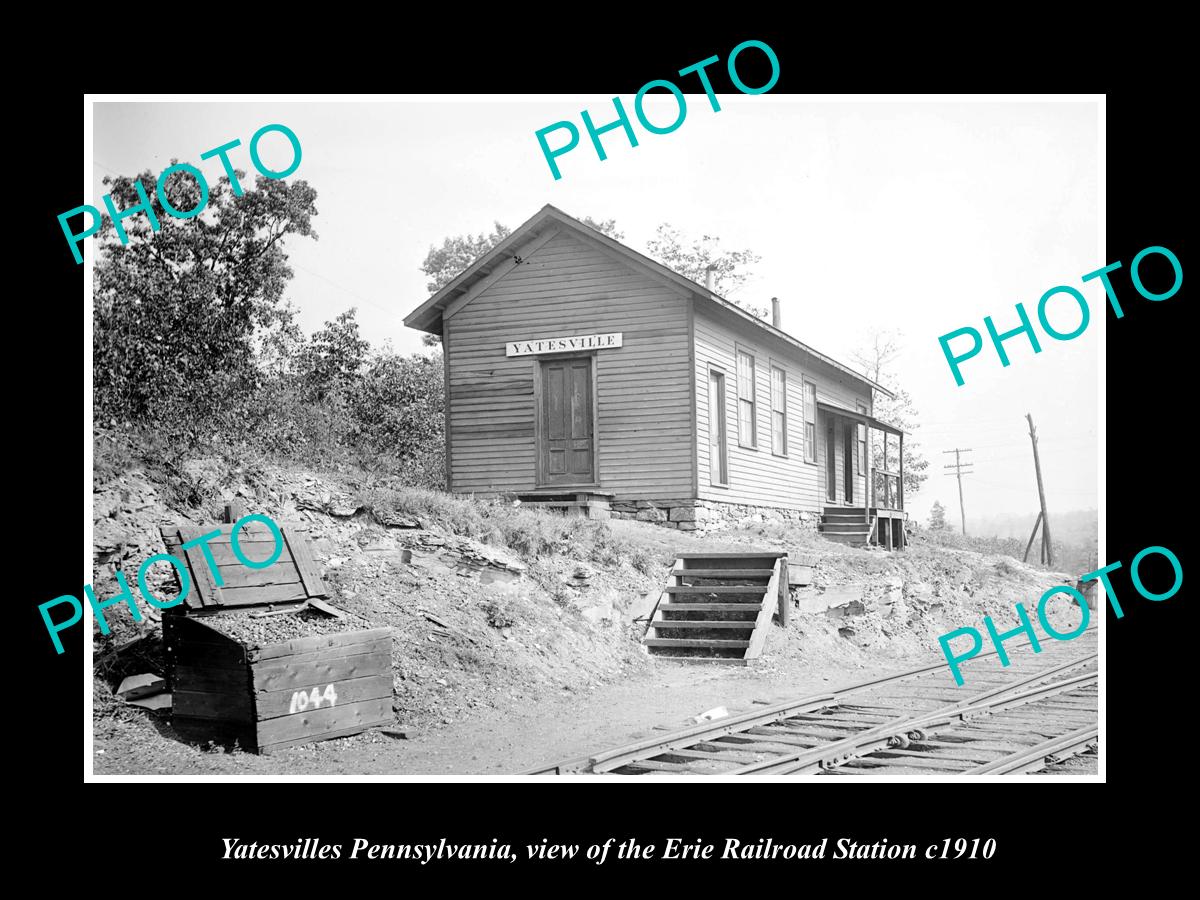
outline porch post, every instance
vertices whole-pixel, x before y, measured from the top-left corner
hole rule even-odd
[[[888,456],[888,443],[889,433],[883,430],[883,469],[885,473],[883,482],[884,490],[884,508],[890,508],[890,480],[886,473],[889,469]]]
[[[904,510],[904,481],[903,483],[904,469],[903,436],[902,430],[899,435],[899,482],[898,486],[899,496],[899,509]]]
[[[874,495],[873,463],[871,427],[864,421],[866,444],[866,474],[867,482],[865,492],[865,498],[868,514],[868,521],[870,508],[874,505],[873,501]]]

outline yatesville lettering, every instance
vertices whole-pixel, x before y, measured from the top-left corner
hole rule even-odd
[[[623,333],[608,333],[605,334],[582,335],[558,338],[548,338],[510,342],[506,344],[506,356],[535,355],[539,354],[621,348]]]
[[[240,839],[222,838],[226,848],[222,859],[287,859],[339,859],[341,855],[341,846],[336,844],[323,844],[316,839],[310,838],[291,844],[260,844],[256,842],[248,844],[242,843]]]

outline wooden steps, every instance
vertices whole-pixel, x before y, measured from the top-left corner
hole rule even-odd
[[[786,610],[788,595],[785,553],[710,553],[682,554],[676,559],[647,628],[643,643],[651,655],[691,662],[721,662],[741,664],[760,655],[772,617],[777,609]]]
[[[680,639],[648,638],[643,641],[648,647],[684,647],[723,648],[747,648],[751,645],[749,640],[705,639]]]
[[[567,490],[563,491],[541,490],[530,492],[518,493],[514,496],[525,507],[563,513],[568,516],[578,516],[596,519],[611,519],[611,493],[585,490],[578,491]]]
[[[744,579],[751,578],[769,580],[773,572],[773,568],[763,568],[741,569],[676,568],[672,570],[671,575],[677,575],[686,574],[695,578],[704,578],[715,577],[725,579]]]
[[[692,585],[670,586],[665,587],[663,592],[674,595],[738,594],[748,594],[761,595],[765,585],[731,585],[721,584],[719,585]]]
[[[867,508],[860,507],[825,507],[818,528],[819,532],[827,539],[853,546],[867,546],[870,541],[872,528]]]
[[[758,609],[754,603],[720,603],[690,602],[678,603],[668,602],[659,604],[659,610],[671,612],[719,612],[748,611]]]
[[[830,506],[824,508],[818,530],[826,539],[853,546],[866,546],[871,544],[888,550],[902,549],[908,544],[904,528],[905,515],[904,511],[877,507],[848,507]]]

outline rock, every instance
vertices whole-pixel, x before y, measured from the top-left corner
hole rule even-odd
[[[932,586],[925,582],[919,581],[909,581],[904,583],[902,592],[902,596],[911,603],[918,606],[922,606],[930,602],[934,595],[934,590]]]
[[[126,701],[161,693],[165,690],[165,680],[157,675],[147,673],[124,678],[116,692],[117,696]]]
[[[697,518],[697,512],[696,508],[682,507],[671,508],[669,517],[671,521],[680,522],[695,522]]]
[[[131,705],[154,711],[172,708],[172,694],[168,693],[159,693],[154,695],[138,699],[129,700],[125,701]]]
[[[403,516],[391,510],[384,510],[374,509],[373,514],[376,521],[381,525],[392,528],[415,529],[420,527],[420,523],[414,518]]]
[[[698,724],[730,716],[726,707],[720,706],[691,717],[687,721],[694,724]]]
[[[586,620],[595,625],[603,621],[612,619],[614,612],[614,607],[611,596],[605,595],[600,603],[594,602],[585,607],[580,610],[580,615]]]
[[[661,510],[656,507],[642,508],[635,517],[638,521],[658,523],[667,522],[667,517]]]
[[[837,586],[828,587],[822,594],[813,588],[796,590],[800,612],[819,613],[845,608],[843,612],[836,613],[837,618],[845,614],[855,615],[861,614],[865,608],[862,602],[863,587],[860,583],[855,585]]]
[[[644,619],[651,614],[659,598],[659,590],[642,592],[627,598],[627,602],[623,610],[623,619],[631,622],[637,619]]]

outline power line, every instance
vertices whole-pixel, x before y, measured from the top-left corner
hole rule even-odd
[[[965,470],[964,465],[961,461],[961,454],[966,453],[973,452],[971,448],[957,448],[947,451],[943,451],[944,455],[952,453],[955,455],[955,464],[952,466],[944,466],[945,469],[953,469],[957,477],[960,502],[960,512],[963,536],[966,536],[965,511],[965,505],[963,496],[962,481],[963,474],[971,474],[973,470],[970,468],[972,464],[967,462]]]

